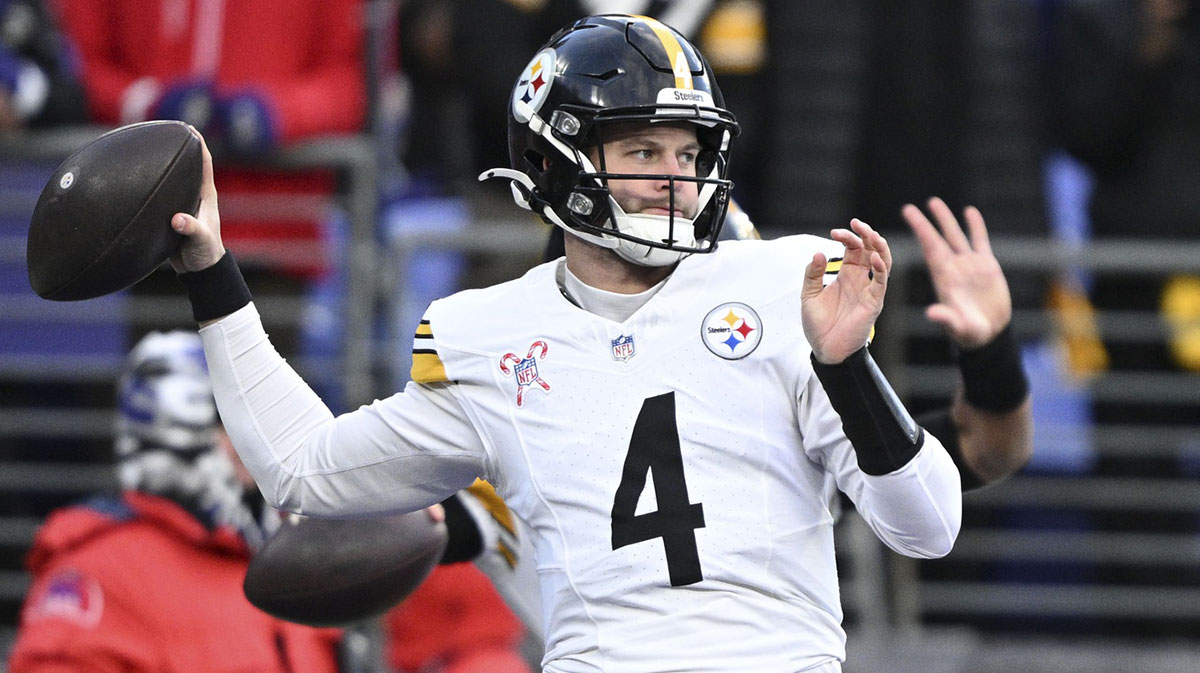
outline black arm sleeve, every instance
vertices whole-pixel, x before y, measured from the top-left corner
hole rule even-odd
[[[814,356],[810,356],[814,371],[829,397],[833,408],[841,418],[845,434],[854,447],[859,467],[864,473],[875,476],[888,474],[906,465],[919,451],[924,441],[924,432],[911,417],[880,371],[865,346],[837,365],[820,364]]]

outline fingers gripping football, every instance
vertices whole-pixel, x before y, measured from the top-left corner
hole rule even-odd
[[[836,364],[863,347],[882,308],[892,261],[890,249],[885,239],[864,222],[855,218],[848,229],[834,229],[830,236],[845,247],[843,262],[835,280],[823,288],[822,281],[828,261],[824,254],[817,253],[807,267],[802,292],[802,316],[805,333],[817,360],[826,364]]]
[[[211,153],[199,132],[192,128],[192,133],[200,140],[202,148],[202,180],[200,194],[200,206],[196,216],[181,212],[174,215],[171,221],[172,228],[185,237],[176,251],[170,258],[171,264],[177,273],[200,271],[216,263],[225,253],[220,233],[220,222]]]

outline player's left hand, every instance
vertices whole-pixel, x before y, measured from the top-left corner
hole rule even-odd
[[[822,286],[827,264],[826,255],[818,252],[807,266],[802,291],[802,320],[805,333],[816,359],[825,364],[838,364],[866,345],[871,330],[882,309],[892,262],[892,256],[886,240],[863,221],[854,218],[849,229],[834,229],[830,236],[845,246],[843,262],[836,279],[827,286]]]
[[[911,204],[903,206],[902,214],[917,237],[929,270],[938,302],[926,308],[926,317],[943,327],[956,344],[964,348],[976,348],[987,344],[1009,324],[1012,314],[1012,304],[1008,286],[1000,266],[991,249],[984,220],[978,209],[969,206],[963,211],[970,237],[964,232],[951,209],[939,197],[928,200],[928,208],[938,223],[936,228],[919,208]]]

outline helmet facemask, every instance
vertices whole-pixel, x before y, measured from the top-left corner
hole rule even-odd
[[[591,240],[612,249],[629,262],[646,266],[671,265],[687,254],[712,252],[721,228],[731,183],[723,177],[725,170],[721,147],[728,147],[728,132],[714,132],[698,123],[684,122],[660,109],[645,113],[622,111],[596,116],[585,144],[589,152],[576,151],[566,157],[572,181],[565,203],[555,209],[559,213],[566,211],[567,226],[577,234],[589,234]],[[694,165],[695,175],[618,172],[610,167],[605,151],[618,129],[658,123],[684,125],[696,131],[698,144]],[[649,181],[666,184],[664,203],[655,204],[666,209],[667,214],[627,212],[616,195],[613,182]]]

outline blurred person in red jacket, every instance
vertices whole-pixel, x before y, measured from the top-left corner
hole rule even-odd
[[[252,550],[264,537],[261,522],[279,521],[273,510],[265,509],[245,471],[236,460],[218,420],[200,341],[194,332],[149,333],[130,353],[119,383],[116,434],[117,471],[122,493],[54,511],[38,532],[27,563],[35,578],[22,610],[18,636],[8,666],[9,673],[85,671],[114,673],[206,671],[213,673],[241,671],[334,673],[339,667],[339,631],[306,627],[277,620],[251,606],[241,586]]]
[[[523,646],[539,647],[543,637],[540,596],[527,533],[489,483],[480,480],[441,503],[451,537],[441,562],[412,594],[383,617],[384,654],[389,667],[398,673],[532,673],[531,660],[540,659],[540,652],[524,652]]]
[[[253,162],[278,147],[319,135],[354,133],[364,128],[367,102],[364,50],[364,3],[359,0],[53,0],[65,33],[78,45],[90,117],[96,123],[115,125],[154,119],[178,119],[196,126],[216,150]],[[246,167],[220,170],[216,178],[233,219],[226,230],[235,250],[307,276],[325,269],[327,262],[304,247],[290,255],[275,243],[281,240],[320,245],[321,209],[298,207],[320,201],[302,198],[310,194],[328,195],[336,187],[331,173],[279,173]],[[236,207],[253,197],[248,209]]]
[[[531,673],[531,668],[519,650],[526,630],[485,574],[471,562],[439,565],[413,594],[384,616],[387,663],[398,673]]]

